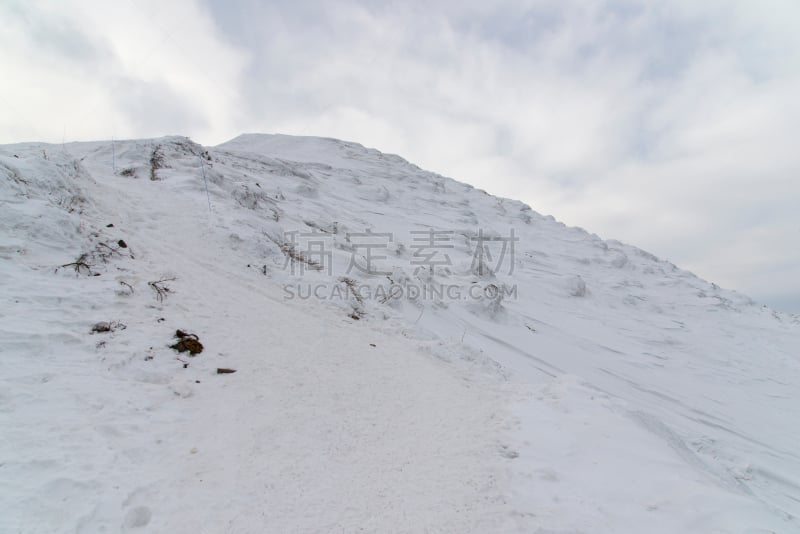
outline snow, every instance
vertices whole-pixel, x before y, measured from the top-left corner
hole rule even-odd
[[[330,139],[248,134],[216,147],[202,147],[185,138],[48,145],[36,143],[0,146],[0,299],[0,511],[0,532],[536,532],[543,534],[604,532],[769,533],[800,532],[800,408],[798,404],[800,319],[758,305],[631,246],[567,227],[514,200],[501,199],[361,145]],[[206,349],[193,358],[170,349],[177,328],[197,335]],[[150,180],[153,150],[163,155],[164,166]],[[475,263],[481,236],[491,238],[487,256]],[[148,283],[160,280],[169,291],[160,299]],[[447,248],[425,246],[432,230]],[[110,322],[112,332],[92,333],[94,323]],[[62,267],[83,255],[89,268]],[[447,293],[419,294],[428,287],[444,287]],[[371,273],[351,265],[363,265],[371,253]],[[422,260],[443,260],[432,272]]]

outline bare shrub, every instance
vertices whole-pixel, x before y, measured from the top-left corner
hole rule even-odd
[[[148,282],[148,284],[155,293],[158,302],[162,302],[167,296],[173,292],[173,291],[170,287],[166,285],[166,282],[176,281],[175,277],[158,280]]]
[[[318,262],[305,255],[302,251],[298,250],[296,244],[291,242],[277,240],[265,232],[264,234],[267,238],[278,246],[281,251],[290,261],[308,266],[310,268],[317,271],[321,271],[322,267]]]
[[[165,159],[163,154],[161,145],[156,145],[153,150],[151,154],[149,162],[150,164],[150,179],[154,181],[158,180],[157,172],[158,170],[166,167],[165,163]]]
[[[89,253],[83,253],[73,262],[68,263],[60,266],[56,268],[56,272],[60,268],[72,267],[77,275],[82,273],[80,272],[84,272],[88,275],[92,275],[94,274],[92,270],[93,265],[90,262],[90,257]]]
[[[340,277],[339,281],[345,285],[358,303],[359,304],[363,304],[363,298],[360,293],[357,282],[353,279],[348,277]]]
[[[127,289],[118,291],[117,294],[122,296],[126,296],[133,295],[134,293],[134,287],[130,284],[124,281],[120,280],[119,283],[122,286]]]
[[[362,295],[360,294],[358,284],[354,279],[347,277],[340,277],[339,281],[345,285],[348,289],[349,294],[352,295],[355,302],[351,302],[351,313],[347,315],[354,320],[359,320],[365,316],[364,306],[364,301]]]

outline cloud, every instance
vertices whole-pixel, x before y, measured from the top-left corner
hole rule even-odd
[[[0,119],[0,140],[7,142],[28,139],[60,141],[65,132],[72,139],[162,135],[166,133],[190,131],[198,135],[212,135],[222,130],[233,132],[236,115],[232,111],[242,107],[238,92],[241,73],[248,54],[221,41],[207,11],[195,2],[186,0],[167,3],[144,0],[113,3],[85,0],[69,2],[9,2],[0,6],[6,29],[0,37],[0,47],[9,52],[0,56],[0,67],[14,82],[0,87],[0,100],[7,110]]]
[[[162,3],[138,0],[112,4],[88,0],[58,3],[13,3],[0,9],[12,28],[1,36],[0,68],[15,75],[14,86],[0,88],[0,97],[15,110],[0,118],[0,142],[28,138],[59,140],[65,124],[70,138],[109,138],[114,127],[117,137],[186,133],[207,144],[220,142],[246,130],[341,137],[400,154],[422,166],[505,196],[522,199],[541,211],[600,234],[636,244],[715,281],[800,312],[798,216],[791,200],[800,197],[800,159],[793,144],[800,135],[800,33],[796,32],[800,5],[791,0],[710,0],[706,1],[590,0],[578,3],[537,0],[414,2],[276,2],[203,0]]]

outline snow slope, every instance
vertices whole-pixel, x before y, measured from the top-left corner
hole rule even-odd
[[[800,409],[798,405],[800,319],[770,310],[637,249],[565,226],[515,201],[500,199],[411,165],[401,158],[338,140],[245,134],[218,147],[202,147],[185,138],[50,145],[31,143],[0,147],[0,351],[0,532],[507,532],[572,533],[609,532],[800,533]],[[198,334],[205,350],[193,358],[170,349],[176,328]],[[91,333],[98,321],[115,322],[113,332]],[[161,280],[168,291],[160,295],[147,283]]]

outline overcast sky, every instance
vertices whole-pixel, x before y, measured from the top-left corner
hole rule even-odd
[[[83,140],[185,134],[206,145],[217,144],[246,131],[339,137],[400,155],[421,166],[503,196],[523,200],[538,211],[601,235],[635,244],[723,286],[739,290],[783,310],[800,313],[800,3],[796,0],[738,0],[646,1],[596,0],[331,2],[186,0],[54,1],[0,0],[0,73],[0,142]]]

